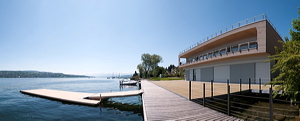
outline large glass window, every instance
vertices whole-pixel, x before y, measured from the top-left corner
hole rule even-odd
[[[213,54],[214,53],[208,53],[208,58],[212,58]]]
[[[202,55],[201,57],[200,55],[199,60],[203,60],[204,59]]]
[[[252,49],[257,49],[258,47],[258,46],[257,42],[250,42],[249,48]]]
[[[237,45],[235,46],[231,46],[231,52],[235,52],[238,51],[238,46]]]
[[[246,44],[241,44],[240,46],[240,50],[247,50],[248,48],[248,43],[244,43]]]
[[[226,54],[226,48],[222,49],[220,51],[220,55]]]
[[[219,56],[220,54],[218,50],[214,52],[214,56]]]
[[[203,55],[203,58],[206,59],[207,59],[207,54]]]

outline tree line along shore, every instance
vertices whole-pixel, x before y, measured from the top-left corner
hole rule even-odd
[[[0,71],[0,78],[91,78],[90,76],[80,75],[75,75],[59,73],[46,72],[32,71]]]

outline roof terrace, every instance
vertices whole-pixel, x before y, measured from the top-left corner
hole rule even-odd
[[[263,15],[260,15],[250,18],[247,19],[234,24],[223,29],[201,40],[187,48],[179,53],[179,55],[180,55],[184,54],[188,52],[192,49],[198,46],[199,45],[204,43],[214,38],[224,34],[231,31],[247,25],[252,23],[264,20],[267,20],[276,31],[277,31],[273,25],[270,21],[265,14],[261,14]]]

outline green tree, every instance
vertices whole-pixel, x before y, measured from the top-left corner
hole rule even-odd
[[[145,71],[142,64],[139,64],[137,67],[137,68],[139,71],[139,76],[140,78],[144,78],[145,76]]]
[[[163,67],[159,67],[159,66],[155,68],[152,73],[154,77],[157,77],[161,74],[165,74],[166,72],[165,68]]]
[[[275,80],[269,83],[275,86],[275,90],[273,94],[275,96],[277,96],[278,92],[283,91],[283,92],[282,96],[286,96],[294,100],[299,100],[300,80],[300,17],[297,18],[299,19],[293,19],[292,21],[292,25],[293,29],[290,29],[290,32],[291,38],[285,37],[285,42],[281,41],[279,42],[281,42],[283,46],[281,50],[276,47],[275,47],[277,51],[278,51],[276,55],[271,56],[271,57],[270,61],[275,61],[276,63],[272,69],[273,74],[274,72],[279,71],[280,75],[273,79]],[[300,10],[298,7],[298,12],[300,15]]]
[[[144,74],[141,76],[145,77],[149,77],[152,73],[150,72],[153,72],[153,69],[154,71],[157,66],[158,68],[158,63],[162,62],[162,57],[158,55],[155,54],[151,55],[147,53],[143,53],[141,57],[142,63],[137,66],[137,67],[140,72],[140,74]]]

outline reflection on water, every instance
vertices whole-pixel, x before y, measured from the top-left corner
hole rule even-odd
[[[139,89],[138,86],[134,87],[124,87],[120,88],[119,84],[119,80],[93,78],[89,79],[85,78],[0,78],[0,121],[16,121],[20,120],[24,121],[57,120],[112,120],[129,120],[127,121],[136,120],[143,120],[142,114],[138,111],[143,109],[137,109],[142,106],[141,96],[121,97],[111,98],[101,103],[101,107],[95,107],[71,104],[58,101],[55,101],[43,98],[26,95],[19,92],[20,90],[41,89],[49,89],[78,92],[99,93],[126,91],[135,90]]]
[[[112,109],[116,110],[125,111],[133,111],[134,114],[140,114],[140,116],[143,112],[143,108],[141,103],[127,103],[117,102],[109,99],[105,99],[107,100],[103,100],[100,104],[99,107],[101,108],[103,107]],[[139,99],[141,102],[142,98],[141,100],[141,95],[139,95]]]

